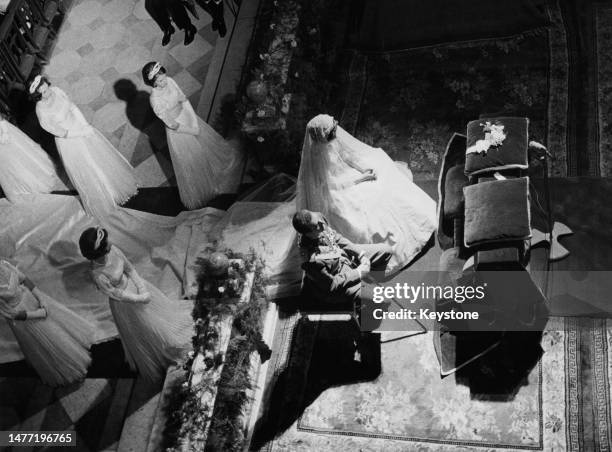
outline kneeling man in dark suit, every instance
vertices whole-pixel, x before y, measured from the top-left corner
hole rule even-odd
[[[303,281],[303,292],[316,298],[318,302],[334,304],[350,304],[357,306],[360,299],[362,280],[372,271],[384,272],[387,265],[392,255],[391,247],[386,244],[354,244],[332,229],[325,217],[321,213],[305,210],[301,210],[293,216],[293,226],[300,235],[299,244],[303,262],[302,267],[305,273]]]

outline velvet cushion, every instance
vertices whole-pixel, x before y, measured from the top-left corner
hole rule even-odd
[[[526,169],[528,165],[528,128],[529,122],[528,118],[514,117],[498,117],[496,118],[484,118],[469,122],[467,128],[467,149],[476,144],[478,140],[485,140],[484,123],[489,122],[496,125],[503,125],[506,137],[500,146],[495,147],[491,146],[486,152],[466,153],[465,173],[470,176],[488,171],[497,171],[515,168]]]
[[[450,168],[446,174],[444,189],[444,216],[447,220],[461,216],[462,217],[464,213],[464,200],[463,187],[468,185],[468,178],[465,176],[463,163]]]
[[[511,179],[490,181],[464,187],[465,205],[465,215],[464,236],[465,246],[470,247],[481,244],[519,240],[523,240],[531,237],[529,200],[529,186],[527,177]]]

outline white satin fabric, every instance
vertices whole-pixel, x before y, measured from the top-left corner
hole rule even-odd
[[[49,87],[52,93],[49,99],[39,101],[36,106],[36,112],[41,126],[56,137],[55,141],[64,166],[72,184],[79,194],[86,212],[101,222],[119,205],[124,203],[137,192],[137,183],[133,168],[115,147],[97,130],[90,126],[79,109],[70,101],[65,92],[56,87]],[[68,135],[64,137],[66,130]]]
[[[14,125],[0,117],[0,185],[7,198],[14,203],[19,201],[22,195],[50,192],[58,181],[54,165],[50,158],[42,148]]]
[[[7,323],[18,342],[19,348],[30,365],[36,370],[42,381],[52,386],[64,385],[84,379],[91,361],[89,351],[92,341],[93,325],[45,293],[37,292],[41,298],[47,312],[47,317],[42,319],[18,321],[12,319],[12,315],[22,310],[31,311],[38,309],[40,304],[31,291],[22,284],[23,276],[15,267],[5,261],[0,261],[0,266],[3,276],[8,275],[8,280],[0,276],[0,314],[5,317]]]
[[[91,276],[91,263],[81,256],[78,246],[79,235],[87,228],[98,223],[85,214],[76,196],[43,195],[31,195],[24,203],[12,204],[7,200],[0,201],[0,258],[10,258],[45,293],[92,324],[93,328],[90,334],[93,342],[101,342],[117,337],[118,332],[109,305],[108,296],[97,288]],[[108,216],[105,227],[113,244],[120,248],[145,280],[155,281],[155,285],[167,299],[176,300],[183,298],[185,293],[194,292],[196,287],[196,270],[192,263],[196,261],[200,245],[209,241],[209,233],[224,215],[223,211],[211,208],[188,212],[183,212],[176,217],[167,217],[118,207]],[[3,323],[0,327],[0,363],[23,359],[23,354],[10,328]],[[11,251],[14,242],[16,252]]]
[[[394,255],[388,267],[389,272],[397,271],[412,261],[428,242],[437,225],[435,201],[416,185],[412,181],[406,172],[399,168],[382,149],[372,147],[358,140],[338,126],[335,138],[328,142],[326,138],[334,123],[333,118],[327,115],[318,115],[308,124],[303,147],[298,178],[296,208],[321,212],[326,216],[333,228],[355,243],[386,243],[393,247]],[[357,184],[353,182],[364,175],[360,170],[373,169],[378,179]]]
[[[178,122],[180,128],[176,130],[166,127],[168,145],[181,200],[188,209],[195,209],[203,206],[218,194],[235,192],[240,182],[240,174],[242,167],[242,154],[230,144],[210,126],[197,115],[182,91],[171,77],[166,77],[167,82],[165,87],[157,87],[152,90],[150,101],[155,114],[168,126]]]
[[[103,292],[107,286],[110,307],[128,362],[133,370],[137,370],[144,377],[150,381],[158,381],[162,379],[168,366],[178,361],[191,346],[191,338],[194,332],[192,315],[193,302],[189,300],[171,300],[152,284],[145,280],[144,285],[150,296],[150,301],[146,303],[131,302],[131,296],[139,292],[132,277],[134,270],[131,264],[120,250],[112,246],[104,265],[100,266],[94,263],[92,267],[93,278]]]

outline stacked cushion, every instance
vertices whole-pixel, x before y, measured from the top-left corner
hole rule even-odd
[[[467,248],[483,244],[523,240],[531,237],[529,200],[529,185],[527,176],[522,178],[488,181],[464,187],[465,209],[464,243]]]
[[[511,169],[528,169],[528,128],[529,122],[528,118],[518,117],[498,117],[496,118],[484,118],[469,122],[467,128],[467,150],[481,140],[485,139],[484,125],[488,122],[495,125],[503,125],[506,137],[499,146],[491,146],[486,152],[474,153],[466,153],[465,173],[469,176],[495,171],[501,171]]]

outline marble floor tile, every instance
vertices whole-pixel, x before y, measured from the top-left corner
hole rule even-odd
[[[105,83],[100,77],[95,75],[93,76],[86,76],[71,84],[71,99],[78,104],[88,104],[99,96],[101,93]]]
[[[98,2],[94,0],[87,0],[73,6],[68,17],[68,21],[73,25],[86,25],[92,22],[101,16],[102,9],[102,5]]]

